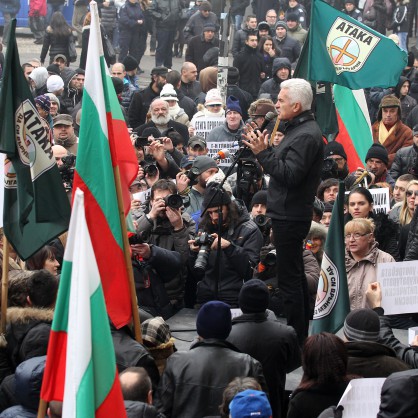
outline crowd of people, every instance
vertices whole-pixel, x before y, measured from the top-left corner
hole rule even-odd
[[[418,326],[418,312],[386,316],[381,305],[382,290],[378,275],[379,263],[418,260],[418,49],[408,48],[417,2],[404,0],[330,1],[330,5],[382,34],[388,34],[408,55],[408,62],[395,87],[365,89],[373,140],[361,167],[349,172],[350,151],[336,138],[326,141],[315,118],[315,93],[308,81],[292,76],[309,29],[310,1],[254,0],[248,15],[249,0],[230,0],[230,20],[236,25],[230,40],[232,65],[227,70],[226,96],[217,88],[219,51],[223,44],[219,37],[221,2],[173,0],[98,1],[105,57],[138,161],[138,176],[131,186],[131,216],[136,232],[129,235],[133,271],[144,342],[136,342],[128,325],[118,330],[110,324],[127,417],[191,418],[204,417],[343,417],[345,412],[336,406],[352,378],[385,377],[378,417],[417,417],[416,393],[418,336],[409,347],[395,337],[391,328],[407,329]],[[66,190],[70,199],[82,116],[84,78],[91,18],[87,1],[75,0],[71,25],[64,20],[62,0],[30,1],[30,24],[35,44],[42,45],[39,56],[21,65],[50,142]],[[7,333],[0,343],[0,417],[35,417],[67,234],[62,234],[23,263],[10,246]],[[342,338],[324,332],[308,337],[309,322],[313,315],[326,239],[341,181],[345,188],[344,221],[345,262],[351,311],[345,319]],[[196,338],[187,352],[177,350],[167,321],[185,308],[197,309]],[[15,0],[0,0],[0,8],[6,20],[2,44],[7,46],[10,19],[20,10]],[[141,60],[148,48],[156,61],[146,88],[140,88]],[[303,378],[289,397],[286,391],[286,375],[302,365]],[[49,404],[48,416],[61,417],[62,405],[58,400]],[[72,52],[72,43],[82,47],[78,68]],[[384,208],[375,201],[376,192],[389,197]],[[186,58],[179,69],[173,69],[173,57]],[[231,317],[231,309],[240,309],[237,317]]]

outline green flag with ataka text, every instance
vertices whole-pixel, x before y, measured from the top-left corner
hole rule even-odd
[[[391,87],[397,84],[402,71],[407,63],[407,54],[390,39],[352,18],[346,14],[335,9],[321,0],[312,0],[311,24],[308,37],[302,50],[295,73],[299,77],[311,81],[318,81],[329,82],[347,87],[352,90],[373,87]]]
[[[321,274],[319,280],[313,318],[311,334],[317,334],[321,332],[326,332],[335,333],[343,326],[346,315],[350,312],[350,306],[345,264],[344,220],[344,203],[345,189],[344,182],[340,181],[339,188],[339,192],[333,208],[331,220],[327,236],[321,268]]]
[[[39,115],[30,90],[21,68],[15,35],[16,19],[12,19],[10,37],[5,58],[0,96],[0,152],[6,154],[4,169],[4,200],[3,223],[5,235],[22,260],[26,260],[43,246],[68,229],[70,214],[70,204],[64,189],[47,134],[42,120]]]

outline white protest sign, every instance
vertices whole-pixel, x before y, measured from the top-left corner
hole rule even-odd
[[[151,188],[141,192],[135,193],[132,195],[135,200],[139,200],[141,203],[145,203],[149,198],[151,193]]]
[[[381,389],[386,378],[363,378],[361,379],[355,379],[351,380],[338,404],[344,406],[343,418],[376,418],[377,414],[379,410],[380,402]]]
[[[208,156],[212,158],[216,157],[218,152],[223,149],[227,149],[231,155],[235,154],[238,150],[239,146],[236,141],[224,141],[220,142],[207,142],[208,152]],[[219,160],[219,167],[229,167],[231,164],[231,160],[229,156],[228,158]]]
[[[382,290],[382,306],[385,311],[385,315],[388,315],[417,312],[418,302],[418,261],[407,261],[405,262],[379,263],[377,271],[377,280],[380,282]]]
[[[242,315],[243,315],[243,313],[241,309],[239,308],[232,308],[231,311],[231,319],[233,319]]]
[[[209,133],[210,132],[215,128],[223,124],[225,119],[224,117],[203,117],[199,118],[195,118],[194,125],[195,131],[194,135],[202,137],[206,139]]]
[[[389,213],[390,209],[390,204],[389,189],[387,188],[380,188],[376,189],[369,189],[369,190],[373,197],[373,209],[375,213],[379,213],[382,212],[386,214]]]

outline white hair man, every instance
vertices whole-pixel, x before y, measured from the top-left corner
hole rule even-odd
[[[324,155],[322,135],[311,110],[313,96],[311,86],[307,81],[295,78],[283,81],[276,106],[279,119],[286,123],[285,135],[286,139],[279,147],[268,147],[267,132],[263,133],[251,132],[247,134],[245,144],[249,146],[264,169],[265,173],[270,175],[267,205],[267,216],[271,217],[276,249],[278,285],[283,296],[285,313],[289,325],[293,326],[298,335],[299,343],[302,344],[308,333],[309,313],[309,306],[306,281],[304,274],[302,247],[302,243],[309,231],[312,217],[314,197],[319,183]]]

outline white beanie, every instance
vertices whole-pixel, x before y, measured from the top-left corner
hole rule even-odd
[[[207,92],[205,100],[205,105],[216,104],[222,105],[223,103],[220,91],[217,89],[212,89]]]
[[[60,76],[56,75],[51,75],[47,80],[47,90],[52,93],[57,91],[63,88],[64,87],[64,83],[62,78]]]
[[[160,98],[166,101],[173,100],[178,101],[177,94],[172,84],[168,83],[163,86],[163,87],[160,94]]]

